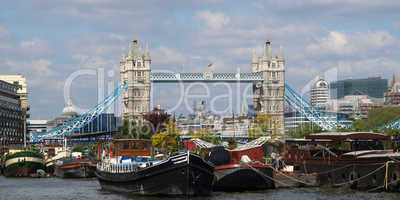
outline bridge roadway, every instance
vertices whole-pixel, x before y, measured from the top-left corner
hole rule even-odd
[[[263,81],[262,72],[232,73],[214,73],[210,72],[188,73],[184,73],[162,72],[151,72],[150,77],[151,82],[252,82]]]

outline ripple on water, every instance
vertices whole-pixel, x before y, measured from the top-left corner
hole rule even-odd
[[[58,200],[123,200],[131,199],[140,200],[158,200],[163,198],[152,197],[130,196],[121,195],[108,192],[102,191],[96,179],[67,179],[49,178],[43,179],[21,178],[10,178],[0,177],[0,200],[43,200],[47,199]],[[271,200],[399,200],[400,195],[391,193],[374,193],[356,192],[351,190],[326,188],[297,188],[293,189],[279,189],[254,192],[236,193],[216,193],[211,197],[206,198],[202,197],[191,199],[200,200],[262,200],[266,199]],[[184,198],[167,198],[170,199],[186,199]]]

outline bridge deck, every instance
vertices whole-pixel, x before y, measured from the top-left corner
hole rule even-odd
[[[163,72],[152,72],[150,78],[152,82],[250,82],[263,81],[262,72],[237,73],[209,73],[211,74],[203,73],[183,73]]]

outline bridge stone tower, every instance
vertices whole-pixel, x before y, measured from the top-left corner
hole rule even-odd
[[[147,46],[144,52],[139,44],[138,40],[135,39],[131,42],[128,54],[123,56],[120,62],[120,77],[121,83],[126,82],[128,85],[128,90],[123,91],[123,119],[133,120],[138,121],[142,121],[142,114],[150,111],[150,96],[151,84],[150,75],[151,69],[150,71],[151,60],[149,52]]]
[[[253,52],[252,61],[251,63],[253,72],[261,72],[264,80],[261,82],[254,83],[253,88],[253,103],[256,113],[263,113],[267,114],[271,116],[271,120],[269,126],[271,129],[272,134],[276,134],[278,136],[284,136],[284,105],[285,71],[285,61],[281,51],[281,49],[278,55],[272,56],[271,42],[267,41],[265,44],[263,54],[262,56],[257,56],[256,52]]]

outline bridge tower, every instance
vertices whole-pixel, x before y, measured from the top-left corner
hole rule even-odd
[[[271,128],[271,132],[279,136],[283,136],[284,132],[284,99],[285,77],[285,61],[281,49],[278,55],[274,56],[272,54],[271,42],[267,41],[265,44],[263,54],[262,56],[257,56],[256,52],[253,52],[252,60],[251,63],[253,72],[261,72],[264,80],[259,82],[254,83],[253,88],[253,103],[256,113],[263,113],[267,114],[271,116],[270,126]]]
[[[120,78],[121,82],[126,82],[128,85],[128,90],[123,91],[123,119],[133,120],[138,121],[142,121],[142,114],[150,111],[150,98],[151,82],[150,77],[151,67],[150,69],[151,61],[149,51],[147,47],[143,51],[138,41],[135,39],[131,42],[128,54],[123,56],[120,62]]]

